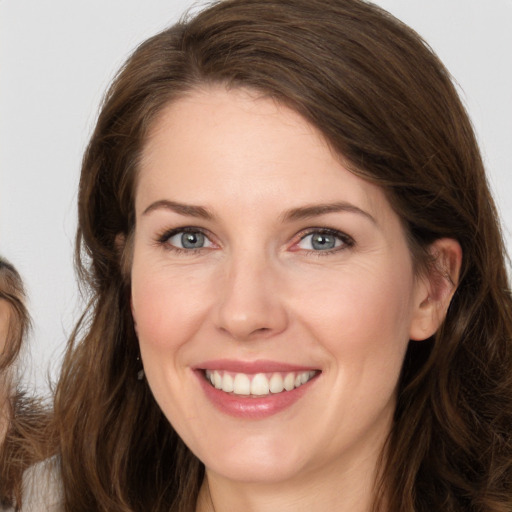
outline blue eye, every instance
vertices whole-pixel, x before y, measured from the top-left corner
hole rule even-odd
[[[302,237],[297,246],[298,248],[311,251],[330,251],[335,250],[344,246],[350,246],[352,244],[349,238],[341,233],[322,230],[316,230],[318,231],[313,231]]]
[[[195,250],[210,247],[214,244],[207,238],[205,234],[197,230],[183,230],[182,230],[171,233],[164,237],[162,241],[167,244],[173,246],[174,248],[188,250]]]

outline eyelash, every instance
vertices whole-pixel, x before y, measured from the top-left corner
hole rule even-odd
[[[341,245],[332,249],[318,250],[310,249],[303,252],[320,257],[334,254],[352,247],[356,244],[352,237],[338,230],[327,228],[309,228],[299,233],[295,238],[299,239],[291,245],[294,247],[301,243],[306,238],[314,234],[331,236],[341,241]],[[156,243],[166,250],[171,251],[177,254],[186,254],[188,255],[195,254],[209,247],[191,248],[186,249],[169,244],[169,239],[178,234],[183,233],[200,233],[212,242],[207,232],[199,227],[185,227],[175,228],[168,230],[157,236]],[[296,249],[298,252],[300,249]]]
[[[331,236],[341,241],[341,245],[332,249],[318,250],[304,250],[309,254],[320,257],[327,256],[346,250],[355,246],[355,242],[353,238],[343,232],[329,228],[309,228],[298,235],[299,240],[292,245],[296,246],[307,237],[314,234],[321,235]]]
[[[189,226],[191,227],[185,227],[175,228],[168,230],[157,236],[157,244],[162,247],[166,250],[171,251],[177,254],[184,254],[188,255],[195,254],[207,248],[203,247],[197,248],[191,248],[187,249],[179,247],[173,245],[168,243],[171,238],[176,235],[182,233],[199,233],[209,240],[210,238],[205,230],[195,227]]]

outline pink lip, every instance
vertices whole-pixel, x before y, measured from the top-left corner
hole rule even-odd
[[[245,362],[230,360],[219,360],[202,363],[196,367],[194,372],[197,377],[205,395],[214,406],[223,413],[238,418],[254,420],[267,418],[289,408],[308,392],[317,379],[318,375],[299,387],[292,390],[260,397],[243,396],[225,392],[214,387],[205,379],[204,370],[219,370],[252,374],[258,373],[302,371],[315,370],[311,367],[292,365],[285,363],[266,361]]]
[[[311,366],[294,365],[287,363],[267,360],[245,361],[222,359],[218,360],[211,360],[195,365],[194,369],[199,370],[218,370],[227,371],[235,373],[245,373],[250,374],[276,372],[299,372],[319,369]]]

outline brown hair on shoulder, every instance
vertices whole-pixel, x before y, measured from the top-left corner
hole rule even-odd
[[[458,240],[464,253],[459,285],[440,330],[428,342],[411,342],[402,373],[393,428],[382,459],[383,467],[375,492],[375,509],[397,512],[468,511],[503,512],[512,508],[512,306],[502,234],[473,129],[449,74],[430,48],[415,32],[378,7],[360,0],[225,0],[145,41],[126,62],[107,94],[83,161],[79,193],[79,224],[76,255],[79,272],[90,293],[90,306],[71,338],[57,392],[56,405],[67,510],[75,512],[95,510],[193,511],[204,469],[184,445],[157,406],[146,383],[138,381],[138,347],[130,311],[130,283],[117,242],[119,235],[129,240],[134,228],[134,199],[139,158],[148,132],[165,105],[196,88],[213,83],[253,89],[294,109],[315,126],[353,172],[382,187],[403,222],[419,271],[429,263],[428,246],[443,236]]]

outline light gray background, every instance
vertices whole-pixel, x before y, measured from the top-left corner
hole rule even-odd
[[[76,193],[81,156],[92,128],[103,92],[115,72],[138,43],[176,20],[193,2],[182,0],[0,0],[0,252],[16,265],[26,282],[34,326],[26,363],[25,381],[43,391],[47,389],[47,379],[57,376],[65,341],[83,306],[78,295],[72,266]],[[512,0],[377,0],[379,4],[417,30],[431,45],[453,74],[476,129],[503,220],[508,246],[512,248],[512,70]]]

